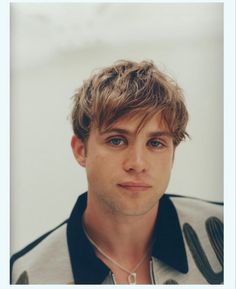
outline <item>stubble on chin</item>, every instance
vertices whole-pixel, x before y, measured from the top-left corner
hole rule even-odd
[[[104,196],[100,196],[100,201],[105,212],[109,215],[109,214],[115,216],[125,216],[129,217],[134,216],[142,216],[146,214],[155,208],[157,208],[159,203],[159,199],[157,196],[145,204],[143,202],[138,204],[137,200],[124,200],[126,199],[118,200],[114,200],[108,199]]]

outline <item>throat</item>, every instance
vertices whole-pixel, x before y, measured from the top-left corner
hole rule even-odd
[[[125,261],[127,262],[123,262],[119,261],[112,256],[110,255],[99,245],[96,242],[89,234],[84,224],[83,225],[83,229],[85,234],[87,238],[94,248],[95,251],[98,258],[102,260],[111,270],[113,273],[112,277],[113,277],[115,283],[122,284],[137,284],[137,275],[139,271],[140,276],[139,278],[141,282],[142,280],[143,282],[144,278],[147,283],[147,276],[148,276],[144,269],[147,267],[147,262],[150,257],[151,247],[152,249],[152,242],[151,244],[147,249],[141,256],[139,260],[138,259],[134,265],[132,260],[132,266],[134,267],[131,267],[131,259],[130,261],[130,265],[129,267],[124,264],[129,264],[128,259],[127,261],[128,256],[125,257]],[[118,279],[120,281],[115,281]]]

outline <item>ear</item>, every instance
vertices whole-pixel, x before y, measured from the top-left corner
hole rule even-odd
[[[80,139],[76,136],[74,135],[71,140],[71,145],[74,156],[78,163],[83,167],[87,166],[86,165],[86,154],[85,143]]]

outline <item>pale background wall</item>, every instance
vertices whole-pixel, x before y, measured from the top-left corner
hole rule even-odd
[[[169,73],[183,87],[190,116],[188,130],[193,139],[178,146],[172,178],[167,192],[218,201],[223,201],[223,7],[222,3],[214,4],[110,4],[16,4],[11,4],[11,249],[12,253],[67,218],[79,194],[86,190],[86,178],[85,173],[74,160],[70,148],[70,141],[72,130],[68,118],[71,107],[70,97],[83,80],[89,76],[92,70],[112,63],[118,59],[129,59],[136,60],[151,59],[163,70]]]

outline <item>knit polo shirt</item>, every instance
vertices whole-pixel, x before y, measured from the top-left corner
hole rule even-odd
[[[160,200],[153,236],[154,241],[152,248],[150,262],[150,277],[153,284],[223,284],[223,204],[205,201],[193,198],[165,194]],[[84,233],[82,225],[82,217],[87,205],[87,193],[83,193],[78,199],[68,219],[55,228],[43,235],[20,251],[11,256],[11,284],[115,284],[110,270],[96,255],[93,247]]]

